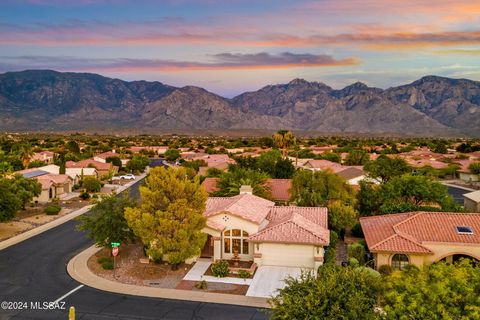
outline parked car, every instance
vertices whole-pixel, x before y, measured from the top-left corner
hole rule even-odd
[[[121,176],[120,175],[120,179],[125,180],[135,180],[135,176],[132,174],[126,174]]]

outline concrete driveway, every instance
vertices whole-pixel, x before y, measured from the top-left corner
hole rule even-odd
[[[296,277],[300,277],[302,268],[296,267],[267,266],[262,266],[258,268],[258,269],[253,278],[249,288],[245,296],[269,298],[278,294],[278,290],[285,287],[285,283],[283,280],[289,276]]]

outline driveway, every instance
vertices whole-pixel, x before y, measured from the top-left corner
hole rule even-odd
[[[278,290],[286,286],[284,280],[289,276],[295,277],[299,277],[301,274],[301,268],[297,267],[266,266],[262,266],[258,268],[258,269],[253,278],[249,288],[245,296],[259,297],[268,298],[278,294]]]

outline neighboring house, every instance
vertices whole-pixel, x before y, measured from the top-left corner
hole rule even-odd
[[[457,164],[461,167],[458,171],[459,179],[467,183],[476,182],[480,181],[479,176],[478,174],[475,174],[470,171],[469,166],[475,161],[468,159],[460,159],[462,160],[455,159],[453,163]]]
[[[93,158],[93,160],[104,163],[107,163],[107,159],[112,157],[116,157],[120,158],[121,162],[122,162],[122,166],[126,166],[128,164],[129,160],[129,159],[124,158],[124,156],[123,154],[119,154],[114,151],[110,152],[106,152],[99,154],[95,155]]]
[[[464,206],[467,211],[472,212],[480,212],[480,190],[476,191],[475,191],[463,194],[464,200]]]
[[[110,163],[105,163],[93,160],[94,159],[85,159],[87,160],[82,160],[78,162],[68,161],[67,160],[66,167],[67,169],[71,168],[84,169],[91,168],[95,168],[97,172],[100,177],[104,176],[118,172],[118,167]]]
[[[271,195],[271,199],[277,203],[282,204],[287,204],[290,200],[290,189],[292,185],[292,179],[266,179],[266,186],[269,191]],[[207,192],[207,193],[211,194],[219,190],[217,184],[219,178],[206,177],[202,184]]]
[[[240,195],[232,197],[212,197],[207,200],[207,206],[204,215],[207,219],[206,226],[203,231],[208,234],[208,239],[202,251],[202,256],[212,258],[212,260],[231,259],[237,255],[242,260],[253,261],[259,266],[265,265],[310,268],[316,269],[323,263],[324,255],[324,247],[329,245],[328,215],[327,208],[317,207],[309,207],[275,206],[273,202],[251,194],[251,188],[247,186],[242,186]]]
[[[365,179],[365,174],[362,168],[363,167],[355,167],[351,166],[353,167],[346,167],[342,170],[335,173],[346,180],[348,184],[357,186],[358,184],[359,186],[359,182]]]
[[[450,263],[465,257],[480,260],[480,214],[470,213],[426,212],[410,212],[359,218],[368,248],[373,255],[376,269],[383,265],[389,265],[396,269],[402,269],[408,264],[413,264],[420,267],[443,260]]]
[[[208,155],[210,154],[200,155],[196,154],[191,157],[187,158],[188,159],[193,161],[198,160],[202,160],[206,162],[208,168],[215,168],[223,171],[224,170],[228,169],[228,166],[235,163],[236,162],[232,159],[226,154],[216,154]]]
[[[29,169],[16,172],[26,178],[33,179],[37,180],[41,185],[42,189],[41,194],[37,197],[32,198],[33,202],[46,203],[54,199],[57,199],[64,194],[72,192],[74,181],[71,177],[65,174],[50,173],[50,172],[37,168],[33,169]],[[52,166],[46,166],[45,169],[52,169]]]
[[[316,171],[320,171],[329,170],[335,173],[336,173],[343,170],[344,168],[341,164],[327,160],[308,160],[308,161],[304,163],[303,167],[308,170]]]
[[[168,149],[168,147],[166,146],[133,146],[128,149],[134,153],[138,153],[142,151],[142,150],[151,151],[152,151],[159,155],[163,155]]]
[[[30,159],[30,161],[42,161],[46,163],[47,164],[53,164],[54,160],[54,153],[50,151],[40,151],[42,152],[38,152],[34,153]]]

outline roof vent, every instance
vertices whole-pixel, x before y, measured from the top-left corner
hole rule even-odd
[[[460,234],[466,234],[470,235],[473,234],[473,229],[471,227],[467,226],[456,226],[457,233]]]

